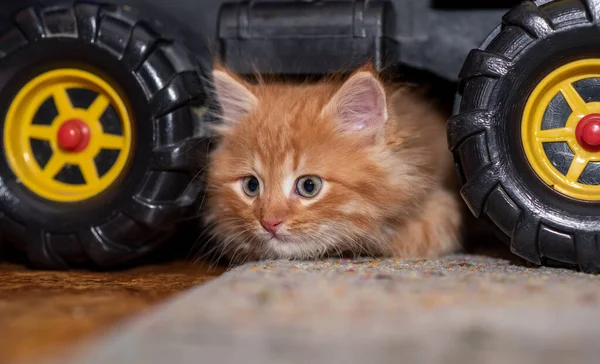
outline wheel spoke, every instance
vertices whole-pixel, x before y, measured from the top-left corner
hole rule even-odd
[[[103,134],[99,136],[99,144],[102,148],[107,149],[113,149],[120,150],[124,148],[125,146],[125,139],[123,136],[110,134]]]
[[[47,178],[54,179],[57,174],[62,170],[65,164],[65,161],[59,156],[55,154],[49,160],[43,168],[42,172]]]
[[[98,172],[95,164],[93,159],[83,161],[79,162],[79,166],[82,174],[87,184],[94,183],[98,181],[99,179]]]
[[[91,118],[96,119],[94,120],[99,120],[100,118],[104,113],[107,108],[110,104],[109,100],[105,95],[101,94],[96,97],[96,98],[87,111]]]
[[[562,84],[560,89],[563,96],[571,109],[573,113],[580,115],[585,115],[589,113],[587,105],[572,85],[572,84],[566,82]]]
[[[570,182],[578,182],[579,178],[588,164],[590,157],[587,152],[581,151],[576,154],[566,175],[567,180]]]
[[[574,132],[569,128],[557,128],[553,129],[542,130],[537,133],[537,137],[539,142],[553,142],[566,141],[574,137]]]
[[[52,94],[57,110],[60,115],[66,115],[71,112],[73,108],[69,95],[64,87],[57,86],[53,88]]]
[[[42,125],[30,125],[28,128],[28,134],[29,138],[45,140],[50,140],[54,138],[55,138],[55,134],[50,126]]]

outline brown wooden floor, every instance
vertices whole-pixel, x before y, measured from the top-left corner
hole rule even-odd
[[[166,264],[149,266],[124,271],[105,273],[77,271],[67,272],[32,271],[18,265],[0,264],[0,363],[8,363],[18,360],[29,360],[66,349],[77,341],[91,334],[96,333],[119,320],[140,312],[174,294],[218,276],[223,272],[223,268],[209,268],[204,265],[178,262]]]

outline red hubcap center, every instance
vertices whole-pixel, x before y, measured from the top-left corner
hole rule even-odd
[[[583,128],[582,133],[582,140],[587,144],[591,146],[600,146],[600,122],[590,122]]]
[[[57,139],[58,146],[62,149],[72,152],[79,152],[85,149],[89,143],[90,133],[88,125],[80,119],[73,119],[67,121],[62,124],[58,132]]]

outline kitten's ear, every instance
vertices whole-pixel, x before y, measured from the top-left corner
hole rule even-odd
[[[217,99],[222,109],[222,115],[226,124],[232,125],[238,122],[250,112],[258,103],[257,98],[241,83],[224,71],[216,69],[213,72],[214,85]]]
[[[369,72],[360,71],[348,79],[334,96],[324,109],[324,113],[338,122],[343,131],[359,131],[367,129],[378,130],[384,124],[387,119],[387,112],[386,97],[384,89],[380,82]]]

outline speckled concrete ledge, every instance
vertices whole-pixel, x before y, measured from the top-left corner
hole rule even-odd
[[[58,358],[57,363],[262,363],[494,363],[600,363],[600,277],[560,269],[530,268],[499,259],[458,255],[439,260],[334,260],[310,263],[290,262],[270,262],[241,266],[215,280],[186,292],[153,311],[121,325],[90,342],[68,358]]]

